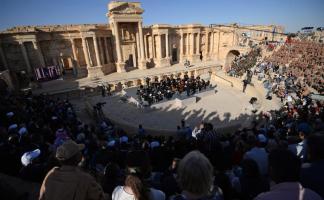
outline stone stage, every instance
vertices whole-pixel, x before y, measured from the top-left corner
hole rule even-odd
[[[230,132],[240,127],[249,125],[256,115],[250,111],[252,110],[249,100],[253,97],[257,97],[258,101],[261,105],[258,112],[278,109],[281,101],[275,98],[271,101],[266,100],[264,90],[261,82],[253,79],[254,87],[251,86],[247,88],[246,93],[242,93],[242,80],[235,80],[234,78],[223,76],[223,78],[227,78],[233,82],[233,86],[223,79],[212,76],[211,85],[217,85],[217,92],[215,95],[215,89],[197,94],[193,97],[186,98],[181,100],[181,107],[174,99],[169,101],[161,102],[152,106],[154,108],[141,108],[127,102],[127,97],[122,102],[120,98],[128,92],[117,95],[107,97],[97,96],[90,97],[86,100],[92,105],[99,102],[106,102],[103,111],[107,117],[117,125],[121,127],[129,133],[136,133],[139,124],[142,124],[148,133],[158,135],[172,135],[176,133],[176,128],[183,118],[192,129],[203,121],[212,123],[217,130],[226,132]],[[81,110],[84,102],[79,102]],[[128,90],[130,97],[132,92]],[[137,94],[135,88],[133,93]]]
[[[174,94],[172,98],[171,99],[167,99],[165,98],[161,101],[151,104],[153,105],[148,105],[147,102],[141,103],[136,94],[139,87],[134,87],[123,90],[121,93],[124,96],[121,98],[127,99],[128,103],[133,104],[138,107],[143,107],[155,109],[162,109],[168,107],[180,108],[184,106],[189,106],[190,104],[194,104],[198,102],[201,98],[211,95],[214,95],[216,92],[216,86],[211,86],[207,88],[206,89],[196,93],[189,96],[188,97],[185,91],[181,94]]]
[[[78,79],[65,79],[55,80],[47,82],[41,83],[41,87],[33,90],[34,94],[46,93],[54,95],[64,93],[67,97],[76,96],[77,99],[83,94],[78,95],[72,94],[73,95],[66,94],[70,92],[74,93],[78,93],[77,91],[83,92],[85,90],[90,88],[94,88],[100,85],[108,83],[112,86],[112,90],[118,90],[124,87],[131,87],[138,86],[145,83],[145,78],[149,76],[152,80],[155,77],[161,78],[162,76],[179,75],[183,76],[183,74],[188,73],[189,75],[193,74],[196,76],[207,76],[210,71],[214,73],[221,69],[221,63],[218,61],[206,61],[200,62],[192,63],[191,67],[185,67],[182,63],[175,64],[169,67],[158,68],[144,69],[143,70],[137,69],[128,72],[116,73],[112,73],[101,77],[97,79],[86,78]]]

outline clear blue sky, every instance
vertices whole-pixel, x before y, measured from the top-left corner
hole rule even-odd
[[[298,30],[304,26],[324,26],[324,0],[142,0],[142,6],[145,11],[143,15],[145,25],[160,23],[177,24],[200,23],[206,25],[213,23],[229,23],[236,22],[244,24],[277,24],[286,26],[286,31],[293,32]],[[108,23],[107,19],[105,15],[107,11],[107,4],[110,0],[0,0],[0,30],[19,25],[35,25],[58,24],[102,23]]]

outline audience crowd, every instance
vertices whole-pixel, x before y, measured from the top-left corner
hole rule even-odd
[[[271,56],[265,58],[265,62],[269,62],[275,65],[285,69],[286,73],[303,80],[306,84],[321,93],[324,93],[324,86],[323,82],[324,74],[323,70],[324,62],[324,44],[311,41],[294,39],[282,46],[281,46],[279,50],[274,52]]]
[[[260,60],[261,54],[261,48],[257,46],[255,47],[253,47],[251,51],[246,54],[235,57],[231,64],[231,68],[230,69],[227,73],[232,76],[238,77],[242,77],[246,71],[254,67],[258,60]]]
[[[112,124],[107,118],[102,118],[94,125],[85,124],[79,119],[73,106],[68,100],[54,99],[44,95],[36,96],[31,94],[23,95],[8,95],[0,97],[0,172],[9,175],[19,177],[24,180],[41,183],[39,199],[105,199],[122,200],[127,199],[146,200],[150,199],[157,200],[170,199],[205,200],[255,199],[259,200],[276,199],[311,199],[315,200],[324,198],[324,122],[323,101],[312,100],[307,89],[310,85],[307,78],[299,80],[300,76],[306,77],[301,67],[302,74],[295,73],[293,68],[282,69],[281,64],[273,59],[257,64],[254,70],[259,79],[264,81],[265,87],[269,89],[269,97],[273,92],[282,98],[283,105],[280,110],[260,113],[257,120],[247,127],[239,129],[229,134],[217,132],[211,123],[203,122],[191,130],[183,119],[175,136],[151,136],[141,124],[137,133],[127,133],[121,128]],[[243,74],[256,64],[260,51],[256,49],[236,62],[240,64],[234,71],[236,75]],[[15,193],[13,188],[0,179],[0,192],[3,199],[24,199]],[[244,69],[240,69],[241,64]]]

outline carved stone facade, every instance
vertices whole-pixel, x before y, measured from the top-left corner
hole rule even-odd
[[[265,31],[264,35],[259,31],[248,39],[262,39],[275,28],[279,32],[283,32],[283,28],[276,26],[238,26],[234,24],[226,26],[213,26],[207,27],[197,24],[173,26],[165,24],[157,24],[144,27],[142,16],[143,10],[138,2],[113,2],[108,3],[108,11],[107,16],[110,24],[57,25],[53,26],[32,26],[16,27],[0,32],[0,67],[0,71],[7,69],[13,74],[18,74],[24,71],[29,77],[33,77],[35,68],[50,66],[59,66],[65,73],[65,78],[98,77],[115,72],[120,73],[135,69],[145,69],[171,66],[188,60],[192,63],[199,61],[224,60],[229,50],[244,44],[242,33],[256,28]],[[273,35],[275,40],[280,40],[281,35]]]

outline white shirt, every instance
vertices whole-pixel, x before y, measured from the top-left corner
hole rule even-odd
[[[261,175],[266,175],[268,172],[268,155],[265,149],[263,148],[254,147],[249,151],[245,153],[244,158],[245,159],[250,159],[254,160],[257,164]]]
[[[192,137],[196,138],[196,137],[200,132],[201,134],[201,129],[200,129],[196,127],[195,127],[193,131],[192,132]]]
[[[114,190],[112,194],[112,200],[135,200],[135,196],[132,194],[127,193],[124,189],[124,186],[117,186]],[[165,200],[165,195],[162,191],[151,188],[150,189],[150,195],[149,199],[152,200]]]
[[[304,161],[305,159],[306,161],[307,151],[306,141],[304,140],[296,144],[292,144],[288,146],[288,150],[289,150],[293,153],[298,157]]]

